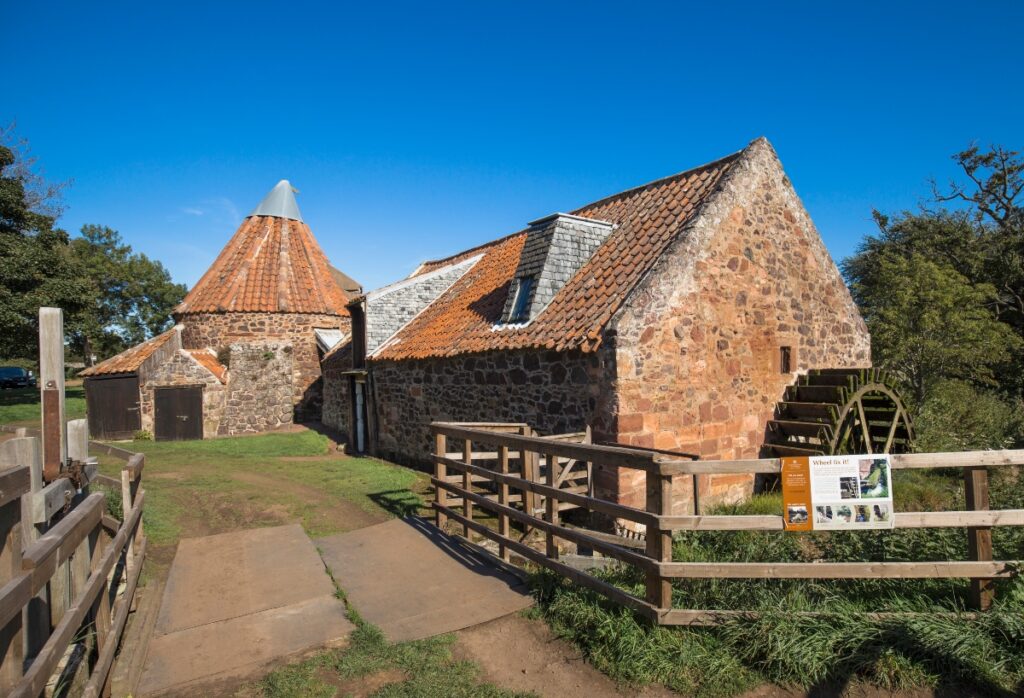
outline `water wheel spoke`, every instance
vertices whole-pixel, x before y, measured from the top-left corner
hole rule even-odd
[[[768,423],[766,434],[766,451],[775,456],[808,454],[817,452],[823,454],[901,452],[910,450],[913,433],[909,416],[885,373],[877,369],[816,369],[801,377],[785,391],[785,399],[776,406],[775,418]]]

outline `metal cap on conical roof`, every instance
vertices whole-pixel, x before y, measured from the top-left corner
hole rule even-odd
[[[294,195],[298,191],[286,180],[280,180],[250,215],[250,217],[257,216],[268,216],[303,221]]]

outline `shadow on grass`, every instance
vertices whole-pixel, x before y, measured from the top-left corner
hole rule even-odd
[[[425,505],[420,495],[407,489],[400,489],[369,493],[368,498],[384,510],[399,518],[418,516]]]

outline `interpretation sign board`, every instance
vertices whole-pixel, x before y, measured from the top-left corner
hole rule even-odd
[[[891,467],[888,455],[884,454],[802,457],[782,458],[782,485],[785,528],[790,531],[876,529],[894,528]]]

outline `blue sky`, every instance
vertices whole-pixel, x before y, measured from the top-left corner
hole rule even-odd
[[[843,258],[872,227],[870,211],[912,209],[928,192],[928,179],[955,175],[949,156],[975,140],[1024,149],[1020,41],[1024,27],[1024,3],[582,3],[526,2],[313,4],[294,1],[269,3],[1,3],[6,64],[0,122],[15,120],[51,179],[73,179],[62,224],[70,232],[89,222],[116,227],[133,247],[164,261],[177,281],[196,282],[240,221],[281,177],[292,180],[305,218],[333,263],[371,288],[401,278],[426,258],[439,257],[519,229],[529,220],[582,204],[733,152],[762,134],[770,138],[835,258]]]

